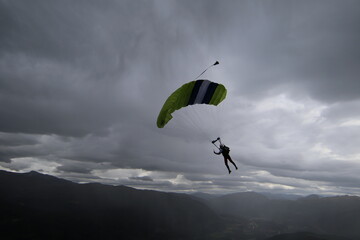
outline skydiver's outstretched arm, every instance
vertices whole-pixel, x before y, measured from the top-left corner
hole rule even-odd
[[[218,152],[218,153],[214,151],[213,150],[214,154],[220,155],[221,153],[221,151]]]

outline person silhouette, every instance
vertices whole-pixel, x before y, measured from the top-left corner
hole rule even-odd
[[[231,158],[229,154],[230,150],[230,148],[223,144],[221,142],[220,138],[218,138],[214,141],[211,142],[213,143],[216,147],[215,142],[219,140],[220,144],[220,147],[218,147],[219,151],[220,152],[215,152],[214,150],[214,153],[218,155],[222,154],[224,158],[224,162],[229,172],[230,175],[231,171],[229,167],[228,162],[229,160],[235,167],[237,171],[238,168],[234,162]]]

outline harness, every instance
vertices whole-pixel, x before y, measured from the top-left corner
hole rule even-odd
[[[223,153],[225,154],[229,154],[230,150],[230,148],[224,145],[222,148],[221,147]]]

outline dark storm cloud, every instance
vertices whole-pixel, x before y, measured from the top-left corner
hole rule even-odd
[[[34,145],[38,143],[39,143],[39,141],[37,137],[32,135],[20,134],[13,135],[15,134],[0,133],[0,146],[10,146],[14,147],[15,146],[30,145]]]
[[[260,94],[259,97],[276,88],[290,87],[289,91],[296,95],[304,91],[316,99],[329,102],[345,101],[359,98],[357,91],[360,87],[357,78],[359,74],[360,51],[357,46],[360,36],[358,29],[360,18],[358,12],[360,7],[358,1],[348,1],[341,3],[337,1],[300,1],[239,1],[220,7],[215,11],[226,18],[220,18],[215,25],[224,27],[215,38],[217,42],[213,46],[219,46],[231,56],[229,64],[229,70],[239,74],[239,84],[242,88],[238,89],[242,95]]]
[[[234,60],[242,56],[246,57],[245,68],[255,61],[261,70],[250,68],[240,75],[242,84],[241,94],[249,94],[253,91],[266,90],[271,86],[298,80],[288,75],[289,71],[298,73],[297,78],[303,78],[310,91],[315,91],[313,97],[341,99],[354,98],[354,89],[358,89],[356,80],[350,76],[357,76],[356,61],[360,59],[355,46],[358,36],[357,25],[359,18],[352,1],[339,5],[332,2],[325,5],[305,1],[300,3],[272,1],[268,3],[247,1],[223,3],[219,1],[195,2],[186,1],[165,3],[158,1],[154,3],[145,2],[120,2],[112,1],[103,6],[93,2],[52,2],[44,4],[40,1],[31,3],[3,1],[1,9],[3,13],[2,56],[2,66],[10,71],[5,71],[1,82],[3,91],[15,97],[4,98],[6,105],[13,110],[4,110],[2,131],[16,131],[22,125],[21,131],[73,135],[83,134],[108,127],[123,118],[116,113],[132,109],[117,105],[122,99],[113,96],[127,93],[113,91],[113,81],[129,81],[134,73],[129,74],[126,69],[137,69],[150,74],[165,74],[157,80],[166,79],[167,69],[159,63],[167,61],[173,66],[178,62],[169,58],[176,48],[182,46],[186,53],[193,49],[190,44],[202,43],[206,51],[220,53],[219,49],[227,52],[232,51]],[[120,88],[134,87],[133,91],[141,93],[150,93],[158,87],[141,80],[133,87],[131,82],[120,84]],[[17,112],[27,110],[20,119],[15,117]],[[25,67],[22,74],[15,70],[15,66]],[[349,74],[339,81],[339,74]],[[287,75],[278,76],[280,64],[282,73]],[[159,105],[163,99],[155,96]],[[147,63],[153,70],[146,69]],[[133,107],[138,103],[128,103]],[[29,100],[38,96],[38,100]],[[194,32],[193,39],[188,39]],[[177,24],[171,21],[177,19]],[[321,10],[322,15],[317,14]]]
[[[21,132],[78,136],[103,130],[115,123],[123,121],[123,113],[127,113],[127,117],[131,119],[132,104],[125,104],[122,96],[130,90],[135,91],[129,83],[133,81],[127,72],[138,58],[147,53],[139,45],[139,41],[147,31],[146,22],[139,19],[139,15],[145,18],[151,18],[151,12],[146,11],[146,2],[130,3],[113,1],[104,6],[89,2],[85,5],[81,3],[65,2],[60,3],[55,1],[45,3],[41,1],[31,3],[2,1],[1,10],[5,12],[3,24],[8,27],[2,29],[1,40],[1,93],[0,98],[3,105],[1,112],[1,132]],[[130,14],[137,11],[138,16]],[[132,31],[138,27],[140,31]]]
[[[68,163],[63,163],[62,161],[62,165],[56,168],[57,171],[62,172],[72,173],[89,174],[92,170],[97,169],[92,166],[93,165],[88,163],[84,163],[73,161],[72,161]]]
[[[0,162],[10,162],[11,158],[24,157],[39,156],[44,154],[39,152],[38,146],[41,142],[38,135],[37,137],[36,135],[20,134],[0,133]]]
[[[304,59],[299,69],[308,82],[309,89],[313,97],[330,102],[345,101],[358,99],[359,95],[356,89],[360,89],[360,82],[356,79],[360,72],[358,66],[360,62],[360,49],[356,47],[357,43],[360,39],[360,32],[356,29],[360,22],[360,17],[358,13],[359,3],[354,1],[345,2],[339,5],[336,1],[331,1],[325,6],[319,3],[313,10],[307,10],[309,13],[309,17],[303,25],[302,35],[298,34],[294,35],[303,41],[298,45],[301,47],[306,46],[308,51],[298,52],[300,57]],[[324,10],[321,15],[316,14],[321,7]]]
[[[148,176],[144,176],[142,177],[129,177],[130,180],[147,181],[152,181],[154,180],[150,177]]]

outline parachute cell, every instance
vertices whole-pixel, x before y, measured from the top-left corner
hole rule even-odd
[[[225,99],[227,92],[226,88],[221,84],[220,84],[203,79],[204,80],[196,80],[185,84],[179,88],[174,92],[170,95],[164,104],[158,116],[157,121],[157,126],[162,129],[172,118],[172,113],[179,109],[190,105],[199,104],[208,104],[217,106],[220,103]]]

